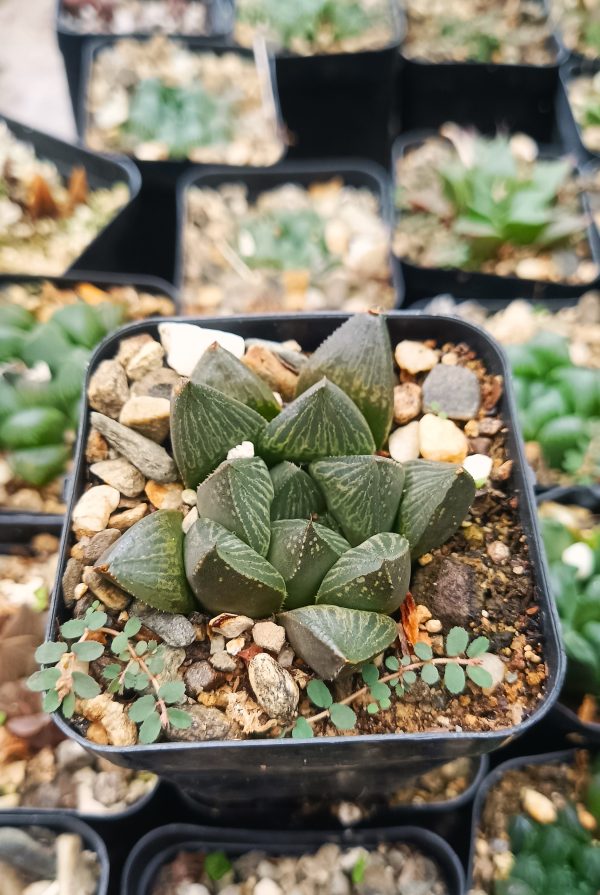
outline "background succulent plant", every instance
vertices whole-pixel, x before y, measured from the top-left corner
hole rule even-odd
[[[128,592],[161,611],[189,611],[193,605],[192,595],[210,613],[231,612],[259,618],[278,613],[292,646],[323,677],[334,677],[344,665],[364,662],[390,644],[396,635],[395,623],[385,617],[400,608],[410,585],[411,560],[440,545],[457,530],[475,494],[474,479],[459,465],[416,460],[405,466],[374,452],[386,442],[391,427],[394,383],[392,352],[384,317],[364,315],[349,319],[306,361],[300,378],[297,397],[278,413],[264,382],[224,349],[213,345],[172,398],[171,439],[174,456],[186,487],[197,489],[197,518],[182,535],[180,515],[160,510],[130,528],[100,560],[96,569]]]

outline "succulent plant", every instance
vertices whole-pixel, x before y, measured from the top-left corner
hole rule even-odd
[[[179,513],[159,510],[128,529],[100,560],[95,570],[156,609],[182,612],[192,608],[191,594],[209,613],[234,612],[257,618],[277,614],[296,650],[323,676],[334,676],[347,664],[363,663],[391,643],[396,635],[395,623],[386,617],[402,605],[409,587],[412,559],[444,543],[460,525],[476,492],[473,479],[460,465],[415,461],[405,466],[374,452],[386,440],[391,424],[394,385],[391,349],[385,319],[374,314],[350,318],[311,356],[301,372],[297,397],[277,414],[258,377],[222,348],[212,347],[172,398],[170,442],[185,487],[197,489],[197,516],[183,537]]]
[[[568,339],[551,333],[542,332],[525,345],[507,346],[516,388],[518,406],[525,440],[539,443],[546,463],[552,468],[566,472],[582,483],[596,481],[600,474],[600,371],[574,365],[570,359]]]
[[[573,895],[596,895],[600,886],[600,844],[588,827],[584,827],[581,820],[581,809],[585,806],[568,803],[557,812],[555,820],[543,823],[525,814],[517,815],[511,818],[508,829],[513,860],[507,877],[496,881],[494,891],[496,895],[554,895],[569,893]],[[598,793],[600,789],[598,761],[592,766],[584,801],[587,811],[598,821],[599,814]]]

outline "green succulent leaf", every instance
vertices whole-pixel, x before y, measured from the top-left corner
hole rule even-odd
[[[469,473],[461,466],[448,463],[423,460],[414,460],[405,464],[405,481],[395,529],[409,541],[413,558],[419,557],[446,542],[458,528],[467,514],[475,495],[475,483]]]
[[[474,665],[472,666],[467,666],[466,673],[470,680],[478,686],[485,689],[491,687],[493,683],[492,675],[484,668],[480,666]]]
[[[285,583],[279,572],[261,555],[217,523],[200,518],[186,534],[184,547],[186,575],[191,587],[200,603],[211,613],[228,612],[247,615],[253,618],[262,618],[280,610],[285,594]]]
[[[29,368],[41,361],[46,362],[53,373],[56,373],[73,349],[73,344],[67,337],[61,327],[52,320],[37,326],[27,333],[20,357]]]
[[[314,737],[314,732],[312,727],[304,717],[301,716],[297,718],[293,728],[291,736],[295,739],[308,739]]]
[[[266,556],[271,536],[270,527],[270,509],[274,494],[273,485],[267,466],[260,457],[225,460],[197,489],[197,507],[199,516],[217,522],[246,543],[259,554]]]
[[[320,345],[302,368],[297,387],[297,395],[303,393],[324,377],[339,387],[349,396],[365,417],[374,437],[377,449],[382,447],[390,432],[393,416],[393,390],[395,384],[391,346],[385,316],[373,314],[358,314],[351,317]],[[369,453],[370,451],[347,451],[346,453]]]
[[[192,373],[191,380],[195,384],[208,386],[253,409],[269,421],[279,413],[280,406],[275,397],[264,381],[230,352],[215,342],[204,353]]]
[[[41,692],[52,689],[56,684],[61,674],[61,669],[54,667],[44,669],[33,673],[28,679],[27,684],[28,688],[34,692]]]
[[[345,667],[364,664],[387,648],[397,637],[396,623],[386,615],[328,605],[315,605],[301,608],[281,613],[278,617],[280,622],[285,628],[287,637],[294,650],[324,680],[334,679]]]
[[[171,439],[175,461],[187,488],[195,488],[226,458],[228,451],[244,441],[256,442],[265,425],[265,419],[251,408],[211,387],[189,381],[173,396],[171,404]]]
[[[151,744],[157,740],[161,732],[161,721],[160,717],[156,712],[152,712],[142,723],[138,733],[139,742],[143,744]]]
[[[431,686],[438,682],[439,678],[439,673],[437,667],[428,661],[421,669],[421,677],[424,683]]]
[[[449,692],[456,695],[463,691],[466,683],[463,669],[458,663],[452,662],[445,665],[444,684]]]
[[[58,324],[70,340],[76,344],[90,349],[95,347],[106,335],[106,331],[101,319],[94,308],[82,301],[64,306],[55,312],[51,319],[53,324]]]
[[[271,468],[270,473],[274,490],[274,496],[271,506],[271,517],[272,521],[284,519],[308,519],[315,515],[319,515],[325,511],[325,503],[322,493],[309,474],[295,464],[288,461],[284,461]]]
[[[323,459],[309,464],[310,475],[318,484],[325,497],[328,510],[338,521],[344,534],[352,546],[357,546],[375,534],[391,531],[396,517],[404,483],[404,471],[402,465],[393,460],[373,455]]]
[[[230,861],[224,851],[218,851],[207,854],[204,861],[204,869],[211,880],[217,881],[221,879],[230,871],[232,866]]]
[[[89,675],[82,672],[75,671],[72,673],[73,685],[73,689],[76,695],[83,699],[91,699],[98,695],[101,691],[101,689],[97,682]]]
[[[328,687],[320,680],[312,679],[307,686],[307,694],[315,706],[322,708],[329,708],[333,702],[333,698]]]
[[[449,657],[453,657],[458,656],[465,652],[469,639],[467,631],[461,627],[455,626],[449,630],[446,640],[446,652]]]
[[[381,533],[370,538],[359,546],[345,552],[325,576],[317,594],[316,604],[332,604],[349,608],[390,614],[400,607],[407,593],[410,579],[410,559],[409,546],[406,539],[394,533]]]
[[[167,708],[167,716],[171,726],[177,729],[188,729],[192,723],[192,717],[184,710],[171,707]]]
[[[267,426],[262,435],[259,452],[271,463],[286,459],[297,462],[308,462],[326,457],[374,453],[375,445],[366,420],[357,407],[339,387],[323,378],[292,402],[273,420]]]
[[[292,609],[315,602],[318,589],[326,574],[334,564],[350,547],[347,541],[336,533],[317,523],[295,519],[275,521],[272,526],[270,547],[266,558],[282,576],[286,587],[285,609]]]
[[[104,654],[104,647],[102,644],[95,641],[82,641],[74,644],[72,650],[81,661],[94,661]]]
[[[156,708],[156,700],[154,696],[150,694],[138,698],[129,708],[128,711],[129,718],[136,723],[141,723],[147,719],[150,714],[154,712]]]
[[[351,706],[335,703],[329,708],[329,712],[331,721],[338,730],[352,730],[356,725],[357,717]]]
[[[36,487],[42,487],[65,472],[66,466],[71,454],[71,449],[62,443],[36,447],[25,448],[11,451],[6,455],[6,459],[15,477]]]
[[[39,646],[36,650],[34,656],[36,661],[40,664],[53,664],[59,661],[61,657],[67,650],[67,645],[63,642],[59,642],[47,641]]]
[[[95,570],[108,578],[130,594],[156,609],[163,611],[188,613],[194,609],[194,601],[186,582],[183,555],[182,515],[179,511],[159,510],[142,519],[126,531],[98,561]],[[121,649],[127,646],[126,640]]]
[[[53,407],[33,407],[18,411],[7,418],[0,427],[0,444],[9,449],[36,448],[51,444],[57,444],[62,443],[65,429],[67,428],[67,419],[61,411]]]

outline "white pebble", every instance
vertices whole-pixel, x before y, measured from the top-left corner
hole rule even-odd
[[[492,458],[484,454],[475,454],[467,456],[463,462],[463,467],[473,478],[478,489],[482,488],[486,485],[490,475],[493,464]]]
[[[255,455],[253,442],[245,441],[229,450],[226,458],[229,460],[244,458],[251,458]]]
[[[557,812],[555,807],[551,800],[538,791],[531,788],[524,788],[521,793],[521,799],[524,810],[535,820],[540,823],[545,824],[555,823],[557,817]]]
[[[577,568],[576,578],[580,580],[585,580],[592,575],[594,568],[594,553],[592,549],[588,544],[581,542],[577,542],[572,544],[563,551],[561,558],[563,563]]]
[[[178,373],[183,376],[190,376],[198,362],[208,348],[215,342],[238,358],[243,356],[245,349],[245,343],[243,338],[237,335],[223,331],[204,328],[193,324],[179,322],[159,324],[159,333],[161,341],[167,355],[167,363]]]

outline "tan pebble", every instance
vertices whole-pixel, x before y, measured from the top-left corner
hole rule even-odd
[[[236,638],[229,640],[226,645],[226,651],[232,656],[236,656],[245,646],[245,638],[241,636]]]
[[[507,545],[499,541],[494,541],[487,546],[487,552],[489,556],[494,564],[503,564],[510,558],[510,550]]]
[[[438,356],[437,352],[420,342],[408,340],[403,340],[396,346],[395,353],[396,362],[400,369],[405,370],[412,374],[429,371],[438,364]]]
[[[97,367],[90,379],[88,387],[88,397],[90,405],[95,409],[116,420],[122,407],[128,399],[129,391],[127,380],[123,367],[115,360],[104,360]]]
[[[81,582],[74,588],[74,595],[76,601],[82,598],[89,589],[85,583]]]
[[[462,430],[451,420],[441,418],[432,414],[426,414],[419,422],[419,444],[422,457],[435,461],[462,463],[468,453],[468,441]]]
[[[444,354],[441,359],[441,363],[449,366],[453,366],[457,365],[458,361],[458,355],[453,352],[449,352]]]
[[[431,619],[432,615],[428,607],[423,604],[417,604],[416,608],[416,612],[417,620],[419,624],[423,624]]]
[[[164,350],[161,344],[153,340],[142,345],[129,361],[126,367],[126,372],[129,379],[135,381],[140,379],[149,373],[154,369],[161,366],[164,355]]]
[[[394,387],[394,421],[399,425],[403,425],[413,420],[420,414],[421,410],[422,400],[421,387],[415,383],[408,382]]]
[[[547,824],[554,823],[557,818],[557,811],[552,801],[547,797],[533,788],[527,787],[521,791],[521,801],[523,808],[533,819],[542,824]]]
[[[181,484],[177,483],[172,483],[162,484],[151,479],[146,482],[145,493],[152,504],[158,509],[178,508],[181,505],[183,488]],[[168,502],[169,506],[164,505]]]
[[[442,622],[437,619],[431,619],[425,623],[425,627],[428,633],[436,634],[442,631]]]
[[[192,489],[184,489],[181,495],[182,500],[186,505],[191,506],[196,506],[197,498],[197,493]]]
[[[99,745],[109,745],[109,738],[106,730],[100,722],[92,722],[88,727],[86,734],[86,738],[90,741]]]
[[[465,423],[464,431],[465,435],[469,438],[475,438],[479,436],[479,423],[475,420],[470,420]]]
[[[595,817],[581,803],[577,803],[577,815],[580,823],[583,828],[591,832],[593,832],[597,827],[597,822]]]
[[[122,408],[119,417],[119,422],[137,431],[146,437],[158,443],[162,442],[169,433],[170,419],[170,401],[165,398],[149,396],[137,396],[129,399]]]
[[[77,535],[91,535],[103,530],[107,527],[110,515],[118,506],[120,498],[119,490],[107,485],[93,486],[79,498],[72,513],[72,526]]]
[[[115,358],[125,369],[130,361],[139,350],[146,344],[154,341],[148,333],[145,333],[120,340],[118,352]]]
[[[126,497],[136,497],[144,490],[145,478],[131,463],[121,457],[117,459],[101,461],[91,465],[90,471],[105,483],[117,489]]]
[[[508,879],[514,863],[514,855],[509,851],[505,851],[493,855],[493,862],[495,866],[497,879]]]
[[[128,529],[143,518],[148,507],[147,503],[142,503],[130,509],[112,515],[109,520],[110,527],[122,532]]]

